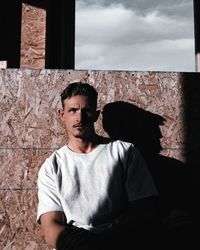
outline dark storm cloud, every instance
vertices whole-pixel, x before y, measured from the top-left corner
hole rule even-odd
[[[171,0],[165,1],[159,0],[120,0],[113,1],[103,0],[77,0],[76,37],[76,69],[101,69],[134,70],[190,71],[194,71],[194,34],[193,11],[192,0]]]
[[[112,4],[121,4],[125,6],[127,8],[131,9],[136,12],[140,13],[141,15],[145,15],[149,12],[156,11],[158,11],[165,14],[166,15],[172,16],[176,15],[181,16],[185,18],[189,16],[188,10],[191,6],[192,2],[191,0],[144,0],[85,0],[85,2],[89,4],[93,4],[95,3],[99,5],[103,5],[108,6]]]

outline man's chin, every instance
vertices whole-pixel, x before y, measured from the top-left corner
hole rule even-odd
[[[86,140],[92,136],[93,134],[88,131],[80,131],[74,134],[74,136],[75,138],[84,139],[82,140],[86,139]]]
[[[84,128],[78,129],[75,131],[74,132],[74,137],[76,138],[85,139],[89,137],[93,134],[92,131],[93,130],[91,130],[86,127]]]
[[[80,131],[74,134],[75,139],[76,138],[78,138],[83,139],[87,137],[87,133],[84,131]]]

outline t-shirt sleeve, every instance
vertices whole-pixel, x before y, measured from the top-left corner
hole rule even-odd
[[[38,187],[38,201],[37,218],[37,222],[40,223],[40,216],[45,213],[47,212],[54,211],[63,211],[61,203],[59,198],[57,186],[57,180],[58,176],[55,172],[55,167],[53,164],[53,162],[48,159],[47,159],[41,167],[38,173],[38,179],[37,183]]]
[[[128,151],[127,163],[126,182],[125,184],[129,201],[132,201],[153,196],[158,196],[158,193],[153,179],[144,159],[138,149],[132,145],[131,146]]]

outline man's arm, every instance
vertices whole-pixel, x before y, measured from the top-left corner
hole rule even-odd
[[[156,215],[158,203],[158,197],[154,196],[149,197],[145,198],[135,201],[129,202],[129,204],[127,208],[121,216],[120,216],[114,221],[113,226],[114,228],[122,230],[128,228],[132,229],[136,229],[140,227],[142,227],[148,224],[148,223],[152,223],[156,219]]]
[[[65,229],[65,222],[66,222],[64,213],[59,211],[52,211],[43,214],[40,219],[41,223],[42,231],[44,235],[46,243],[50,246],[54,248],[56,248],[57,241],[59,237],[59,236]]]
[[[140,245],[140,249],[145,249],[151,245],[154,246],[155,235],[157,235],[158,230],[158,226],[155,209],[157,197],[150,196],[152,197],[145,198],[135,201],[131,201],[126,209],[122,213],[119,217],[115,219],[112,224],[112,227],[106,231],[102,235],[102,240],[112,242],[113,240],[116,244],[116,246],[120,245],[120,249],[129,249],[130,245],[134,244],[136,247]]]
[[[141,231],[150,229],[150,230],[154,228],[157,224],[157,215],[156,210],[157,212],[158,198],[153,196],[151,197],[145,198],[135,201],[129,202],[129,204],[127,208],[122,212],[122,214],[113,221],[111,229],[102,234],[102,236],[108,238],[113,237],[117,237],[129,231],[136,231],[140,230]]]
[[[94,234],[82,228],[79,228],[69,224],[66,224],[65,216],[63,212],[55,211],[53,212],[48,212],[42,215],[40,220],[46,243],[50,246],[57,249],[58,250],[72,249],[83,250],[97,250],[95,238]]]

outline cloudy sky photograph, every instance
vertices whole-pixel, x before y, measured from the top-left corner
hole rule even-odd
[[[191,72],[195,71],[194,25],[193,6],[193,0],[99,0],[76,0],[76,8],[75,69],[102,70],[120,70],[143,71],[166,71]]]

